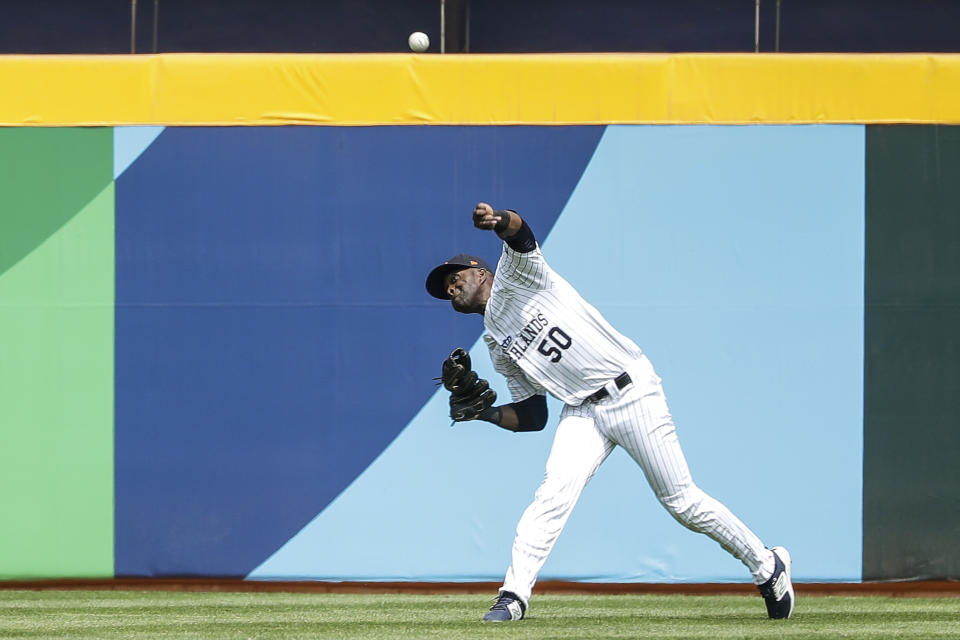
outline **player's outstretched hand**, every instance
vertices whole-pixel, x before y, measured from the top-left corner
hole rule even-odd
[[[494,209],[488,203],[480,202],[475,207],[473,211],[473,223],[476,228],[488,230],[494,230],[501,219],[500,216],[495,215]]]

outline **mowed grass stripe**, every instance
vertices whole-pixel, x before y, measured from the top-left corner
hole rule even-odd
[[[529,618],[521,623],[491,625],[478,622],[492,598],[475,595],[397,595],[76,591],[0,591],[0,638],[229,638],[286,639],[309,638],[403,639],[412,638],[465,639],[499,637],[515,639],[700,638],[715,640],[761,638],[960,638],[960,598],[923,598],[803,596],[793,620],[767,621],[760,597],[631,595],[613,596],[545,595],[535,597]]]

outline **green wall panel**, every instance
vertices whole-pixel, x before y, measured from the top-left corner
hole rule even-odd
[[[960,578],[960,421],[960,126],[871,126],[867,129],[864,424],[863,579]]]
[[[45,129],[23,128],[0,128],[0,249],[0,275],[6,271],[59,229],[99,193],[112,179],[112,128],[57,128]]]
[[[114,292],[114,190],[112,180],[112,131],[108,129],[0,130],[0,511],[0,579],[113,576],[113,314]]]

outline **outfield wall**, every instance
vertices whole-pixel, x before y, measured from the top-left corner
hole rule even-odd
[[[485,424],[449,426],[444,399],[430,380],[452,346],[470,347],[480,371],[507,393],[482,351],[480,318],[458,316],[423,292],[423,277],[436,263],[462,250],[496,260],[499,241],[472,228],[467,216],[478,199],[515,208],[530,221],[552,264],[648,353],[662,377],[695,478],[770,543],[790,546],[799,581],[955,577],[958,479],[947,464],[960,449],[955,437],[957,227],[954,188],[960,142],[950,124],[960,120],[955,56],[211,56],[0,58],[0,77],[17,97],[0,103],[0,271],[0,504],[0,578],[228,575],[253,579],[412,580],[491,580],[506,569],[514,526],[540,480],[559,406],[543,434],[510,434]],[[542,576],[589,581],[742,581],[747,572],[710,542],[679,527],[656,502],[635,465],[618,451],[591,482]],[[937,474],[926,473],[931,455],[945,463]]]

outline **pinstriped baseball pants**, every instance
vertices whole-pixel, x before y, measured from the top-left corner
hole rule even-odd
[[[579,406],[566,406],[562,413],[546,468],[544,479],[518,525],[512,551],[512,561],[501,590],[514,592],[527,604],[537,577],[585,486],[616,445],[622,446],[641,468],[656,496],[674,518],[691,530],[708,535],[746,565],[758,583],[768,578],[773,568],[772,555],[757,536],[721,503],[702,491],[693,481],[677,437],[660,381],[646,357],[642,356],[629,371],[633,383],[620,392],[612,382],[606,386],[611,396],[598,402],[586,402]]]

